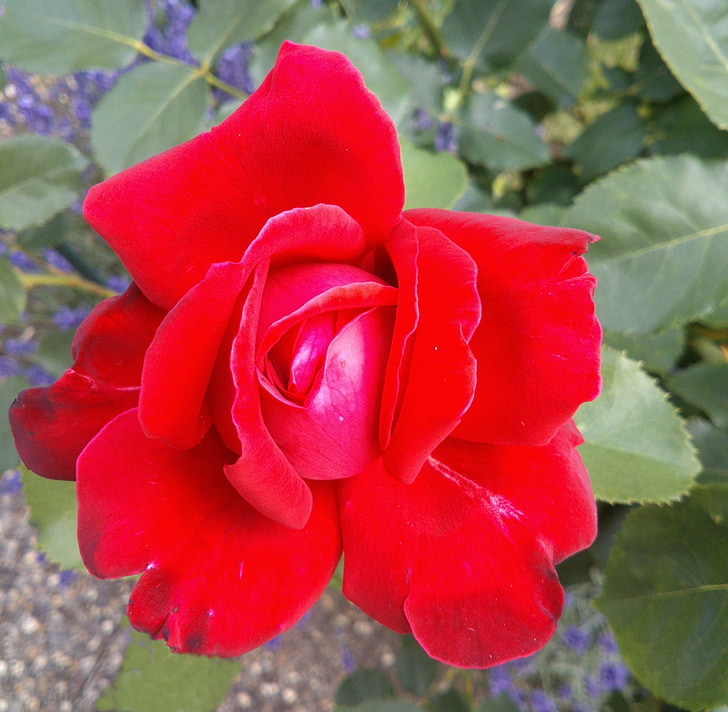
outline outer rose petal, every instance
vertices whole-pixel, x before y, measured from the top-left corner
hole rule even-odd
[[[471,403],[475,387],[476,364],[468,344],[480,318],[480,304],[476,288],[476,266],[467,254],[438,231],[427,227],[415,227],[404,220],[386,244],[400,280],[399,302],[406,316],[395,327],[392,354],[387,368],[381,434],[385,469],[394,477],[404,482],[412,481],[433,449],[452,432]],[[397,394],[393,428],[389,420],[394,390]],[[417,312],[416,330],[410,335],[413,302]]]
[[[110,244],[148,297],[169,310],[187,290],[202,279],[211,263],[238,261],[269,218],[290,209],[325,203],[340,206],[362,226],[369,243],[381,243],[400,219],[405,195],[395,128],[373,94],[366,89],[359,73],[342,54],[285,42],[273,69],[258,89],[231,117],[209,132],[128,169],[91,189],[83,209],[86,219]]]
[[[20,393],[10,410],[9,417],[17,449],[24,463],[37,474],[53,479],[75,479],[76,457],[105,424],[122,412],[137,405],[144,354],[165,314],[148,301],[133,283],[124,294],[101,302],[84,321],[75,335],[72,350],[75,364],[51,387],[29,389]]]
[[[542,227],[509,218],[424,209],[406,212],[406,219],[416,224],[436,227],[471,255],[478,267],[478,289],[483,307],[483,316],[469,344],[477,360],[477,387],[473,403],[453,435],[463,439],[506,444],[543,445],[573,415],[580,404],[596,397],[600,391],[599,356],[601,329],[594,314],[593,293],[595,281],[581,255],[594,237],[578,230]]]
[[[431,656],[459,667],[484,668],[530,654],[546,643],[553,633],[563,605],[563,593],[553,566],[558,560],[590,544],[596,533],[596,512],[586,473],[574,448],[580,437],[571,425],[559,432],[549,444],[540,448],[479,445],[449,438],[436,451],[411,485],[398,483],[376,466],[362,476],[339,483],[345,562],[343,591],[347,597],[380,622],[402,633],[411,631]]]
[[[165,638],[176,651],[231,656],[242,654],[291,627],[320,595],[332,575],[341,552],[335,492],[328,484],[314,483],[315,500],[311,518],[305,528],[299,532],[262,517],[234,491],[222,471],[230,456],[213,429],[194,450],[177,450],[143,436],[134,409],[119,416],[98,434],[78,460],[79,542],[85,564],[97,577],[115,577],[143,572],[130,598],[129,615],[133,625],[157,638]]]

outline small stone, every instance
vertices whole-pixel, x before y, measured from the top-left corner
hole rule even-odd
[[[285,704],[289,705],[293,704],[298,700],[298,696],[295,690],[291,688],[284,688],[281,692],[281,698]]]
[[[382,653],[380,659],[382,666],[386,668],[391,668],[396,662],[396,657],[391,649],[385,649]]]
[[[262,696],[269,699],[278,695],[280,691],[280,686],[276,683],[271,683],[265,682],[261,684],[259,689]]]
[[[35,633],[39,630],[41,626],[38,620],[32,616],[24,619],[21,623],[21,629],[23,633],[27,635],[31,635]]]
[[[236,695],[236,700],[237,706],[241,709],[245,710],[249,709],[252,705],[252,698],[247,692],[241,692]]]
[[[374,631],[374,627],[369,621],[359,620],[355,622],[353,627],[356,634],[362,637],[370,637]]]
[[[115,627],[114,622],[110,619],[105,619],[101,625],[101,632],[105,635],[110,635],[114,631]]]

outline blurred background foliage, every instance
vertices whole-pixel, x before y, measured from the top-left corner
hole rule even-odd
[[[336,702],[341,711],[377,712],[413,710],[507,712],[702,710],[728,705],[728,7],[722,0],[200,0],[1,0],[0,40],[0,401],[6,408],[22,387],[49,384],[69,366],[72,332],[97,301],[124,289],[129,280],[122,266],[79,216],[85,190],[99,180],[191,137],[227,117],[261,82],[285,38],[343,52],[353,61],[395,122],[401,139],[408,207],[430,206],[517,216],[535,223],[583,228],[602,237],[589,249],[589,268],[598,276],[597,311],[605,330],[602,396],[576,413],[586,443],[581,448],[600,505],[600,534],[592,549],[562,564],[560,574],[568,589],[566,612],[554,641],[541,654],[482,673],[449,669],[428,659],[412,639],[405,638],[393,670],[354,670],[342,684]],[[157,644],[137,640],[99,710],[214,709],[232,680],[229,663],[168,656]],[[27,472],[21,476],[42,547],[65,568],[81,567],[75,542],[73,485],[38,481]],[[19,465],[6,424],[0,426],[2,469]]]

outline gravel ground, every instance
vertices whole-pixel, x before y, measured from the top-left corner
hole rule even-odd
[[[35,549],[35,536],[24,497],[15,473],[5,473],[0,481],[0,712],[94,712],[94,704],[119,671],[128,635],[121,625],[131,584],[127,581],[100,581],[84,574],[62,571]],[[241,672],[217,712],[249,710],[256,712],[331,712],[334,693],[347,668],[369,665],[393,666],[399,637],[380,627],[334,591],[328,591],[301,624],[268,645],[241,658]]]

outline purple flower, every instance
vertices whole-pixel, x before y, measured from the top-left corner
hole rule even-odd
[[[22,371],[21,367],[16,360],[8,356],[0,356],[0,378],[6,378],[20,375]]]
[[[109,276],[106,281],[106,286],[110,289],[115,291],[119,293],[123,293],[131,285],[131,281],[128,277],[120,276]]]
[[[4,348],[7,353],[14,356],[22,356],[31,354],[36,352],[38,348],[38,343],[30,339],[16,338],[7,338],[4,343]]]
[[[496,697],[509,692],[513,686],[510,669],[505,664],[489,669],[488,678],[489,688],[492,696]]]
[[[439,152],[456,153],[458,148],[457,139],[453,124],[446,122],[442,122],[438,130],[437,136],[435,137],[434,144],[435,151]]]
[[[432,117],[425,111],[418,108],[415,114],[414,125],[415,130],[419,132],[423,132],[432,128],[434,124]]]
[[[599,634],[597,638],[597,643],[602,649],[604,651],[608,653],[618,653],[619,649],[616,640],[609,630]]]
[[[90,309],[86,306],[82,306],[72,309],[66,306],[62,306],[52,318],[53,323],[62,331],[69,331],[77,328],[89,313]]]
[[[18,471],[10,471],[0,478],[0,495],[14,495],[18,493],[22,490],[22,482]]]
[[[43,257],[48,264],[64,272],[73,272],[73,268],[72,266],[65,257],[55,250],[47,249],[43,253]]]
[[[48,386],[55,382],[56,377],[50,374],[39,365],[33,364],[26,369],[26,375],[33,386]]]
[[[615,690],[621,690],[625,688],[629,681],[630,677],[630,673],[627,667],[622,662],[605,662],[600,667],[599,674],[600,680],[606,692],[611,692]]]
[[[371,30],[369,26],[364,24],[358,24],[351,27],[351,35],[358,39],[367,39],[371,37]]]
[[[59,586],[62,590],[66,590],[70,584],[74,579],[76,575],[73,570],[61,570],[59,574]]]
[[[222,81],[249,94],[253,92],[255,88],[253,81],[248,72],[248,65],[252,55],[251,43],[241,43],[228,48],[222,54],[216,68],[216,74]],[[214,93],[218,102],[223,103],[233,98],[230,94],[214,87]]]
[[[19,250],[15,250],[9,254],[8,258],[12,265],[24,272],[31,273],[37,273],[41,271],[40,266],[31,258],[25,253]]]
[[[584,630],[576,626],[569,626],[564,630],[563,641],[564,645],[578,653],[583,654],[589,649],[591,642],[591,636]]]
[[[532,712],[558,712],[558,708],[556,704],[552,699],[548,697],[544,691],[540,689],[537,689],[532,692],[530,700],[531,708]]]

